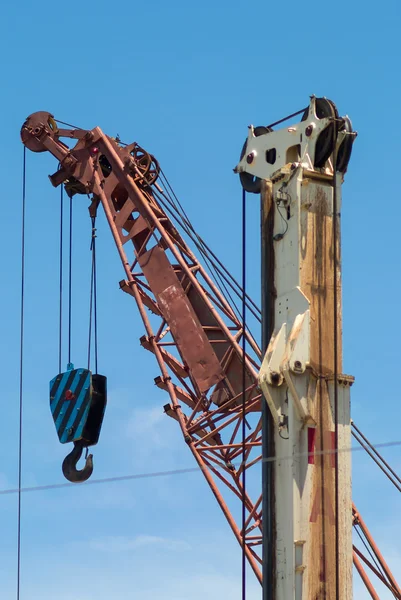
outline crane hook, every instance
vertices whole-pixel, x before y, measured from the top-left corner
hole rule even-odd
[[[82,470],[78,470],[76,466],[82,455],[84,445],[81,440],[77,442],[74,442],[74,448],[65,458],[62,465],[62,471],[67,480],[74,482],[82,482],[88,480],[93,471],[93,454],[86,455],[86,463]]]

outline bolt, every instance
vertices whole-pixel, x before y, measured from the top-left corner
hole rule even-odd
[[[299,361],[295,361],[294,364],[294,368],[297,369],[301,369],[302,367],[302,363]]]
[[[272,384],[277,386],[280,380],[280,374],[277,372],[271,372],[270,376]]]
[[[248,153],[246,160],[248,164],[251,164],[253,162],[254,158],[254,154],[253,152],[249,154]]]
[[[309,137],[312,133],[313,131],[313,127],[314,126],[310,125],[306,128],[305,133],[305,135]]]
[[[71,167],[72,167],[73,163],[74,163],[73,158],[69,155],[67,155],[62,162],[62,166],[67,169]]]

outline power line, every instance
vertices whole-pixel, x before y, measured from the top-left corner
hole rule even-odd
[[[203,468],[199,466],[161,471],[146,472],[105,478],[93,479],[81,483],[80,486],[87,485],[102,484],[121,481],[156,478],[164,476],[197,473],[207,469],[207,467]],[[298,453],[286,456],[275,457],[277,456],[267,457],[259,462],[270,462],[289,460],[293,460],[299,457],[312,455],[315,456],[344,452],[359,452],[365,449],[361,447],[357,446],[338,450],[329,450]],[[8,488],[0,491],[0,495],[10,495],[22,492],[34,492],[71,487],[77,487],[77,483],[56,483],[46,485],[21,488]],[[401,446],[401,440],[379,443],[374,445],[375,448],[394,447]],[[243,463],[233,463],[234,468],[239,468]],[[220,467],[216,466],[217,470]]]

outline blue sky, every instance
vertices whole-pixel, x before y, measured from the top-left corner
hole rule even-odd
[[[88,129],[98,125],[107,133],[138,142],[156,155],[198,231],[235,275],[240,277],[240,184],[233,171],[249,125],[267,124],[307,105],[310,93],[327,96],[336,103],[341,114],[348,113],[359,133],[343,189],[344,371],[357,377],[352,392],[352,417],[373,442],[400,440],[400,397],[396,377],[400,361],[399,277],[401,204],[397,184],[399,168],[399,38],[401,10],[396,0],[372,4],[341,1],[315,7],[294,2],[217,2],[107,2],[87,3],[72,1],[67,5],[48,2],[10,3],[3,7],[0,27],[3,91],[0,101],[3,117],[0,156],[2,167],[2,211],[0,243],[1,311],[0,359],[3,371],[2,416],[0,423],[0,488],[15,487],[17,482],[21,160],[20,127],[26,116],[37,110],[48,110],[59,118]],[[240,551],[200,474],[188,474],[155,479],[23,494],[21,599],[100,600],[113,596],[183,600],[240,598]],[[144,333],[133,300],[117,288],[123,271],[105,222],[100,218],[98,245],[99,269],[99,368],[108,377],[109,402],[99,445],[95,450],[95,477],[194,466],[175,423],[162,414],[165,395],[152,384],[158,370],[152,357],[139,347],[139,337]],[[49,155],[27,155],[26,344],[24,390],[23,486],[63,482],[60,466],[67,449],[58,443],[48,408],[48,382],[57,373],[58,249],[58,193],[46,178],[57,166]],[[398,494],[360,452],[354,455],[354,499],[396,575],[401,581],[400,502]],[[89,284],[89,223],[85,198],[76,198],[75,208],[73,361],[85,365]],[[7,600],[15,597],[17,496],[0,496],[0,593]],[[257,197],[249,197],[248,289],[259,298],[258,213]],[[401,470],[400,448],[382,451],[395,468]],[[260,599],[260,589],[250,575],[248,582],[248,600]],[[355,598],[366,598],[357,581]]]

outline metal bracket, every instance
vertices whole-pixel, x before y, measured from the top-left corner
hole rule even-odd
[[[300,162],[303,168],[313,170],[316,145],[320,133],[332,123],[332,118],[328,117],[319,119],[316,115],[316,97],[311,97],[309,113],[307,119],[283,129],[276,130],[259,136],[255,136],[252,124],[249,128],[246,150],[243,157],[233,171],[237,173],[245,172],[262,179],[271,179],[274,173],[290,163]],[[274,163],[268,162],[267,158],[271,155],[271,150],[274,150]]]
[[[297,314],[287,337],[287,323],[283,323],[277,334],[273,335],[262,363],[258,378],[259,385],[269,406],[271,412],[277,426],[281,423],[283,394],[278,390],[283,383],[287,385],[301,421],[306,422],[311,420],[308,404],[307,393],[310,375],[306,373],[310,360],[310,312],[308,307],[305,312]],[[302,295],[303,302],[307,301],[306,297]]]

